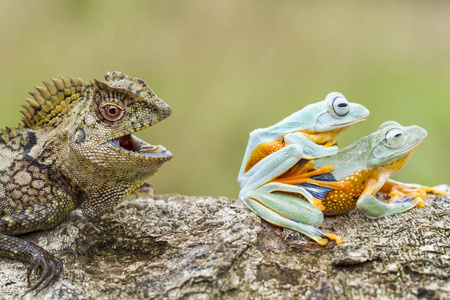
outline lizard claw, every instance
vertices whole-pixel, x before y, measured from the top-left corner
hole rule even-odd
[[[24,295],[32,291],[36,290],[35,296],[37,294],[45,288],[54,283],[58,278],[63,268],[63,264],[61,260],[43,249],[39,249],[39,253],[36,253],[34,258],[27,270],[27,277],[28,283],[31,287],[29,289]],[[31,286],[30,275],[39,268],[41,269],[41,274],[39,279]]]

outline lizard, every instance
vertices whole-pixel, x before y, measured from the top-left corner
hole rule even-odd
[[[21,123],[15,127],[7,127],[0,132],[0,255],[29,263],[27,278],[30,287],[26,293],[33,291],[39,292],[57,280],[63,268],[62,260],[41,247],[16,236],[25,233],[52,228],[61,222],[72,210],[80,208],[85,216],[94,218],[109,212],[124,198],[151,176],[155,174],[163,164],[172,158],[171,152],[162,146],[152,145],[131,134],[167,118],[171,113],[171,107],[160,99],[143,80],[114,71],[106,73],[104,82],[96,80],[85,81],[80,78],[60,76],[62,78],[43,82],[45,86],[37,86],[35,92],[30,92],[32,98],[26,99]],[[30,275],[41,268],[41,273],[34,284],[30,285]]]

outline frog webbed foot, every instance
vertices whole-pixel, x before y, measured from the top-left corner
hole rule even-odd
[[[427,194],[432,194],[445,195],[446,193],[440,189],[435,187],[422,186],[417,184],[407,184],[399,182],[389,179],[383,186],[380,191],[388,194],[389,198],[388,203],[397,203],[402,199],[402,202],[407,201],[402,198],[411,198],[414,199],[419,198],[422,200],[421,204],[416,206],[424,207],[424,201],[426,198]]]
[[[59,258],[40,247],[36,245],[30,243],[29,249],[32,254],[32,260],[30,264],[27,269],[27,278],[29,286],[32,286],[28,290],[24,295],[28,293],[36,290],[36,295],[45,288],[54,283],[58,278],[63,269],[63,262]],[[40,276],[38,280],[32,285],[30,278],[33,272],[38,272],[38,269],[41,269]]]

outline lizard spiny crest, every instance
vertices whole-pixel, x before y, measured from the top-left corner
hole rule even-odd
[[[23,105],[26,111],[22,111],[23,116],[22,119],[25,125],[30,128],[33,129],[46,125],[51,125],[56,124],[60,121],[62,116],[68,112],[73,106],[75,102],[79,99],[86,89],[87,83],[80,78],[60,76],[61,80],[53,78],[49,81],[43,81],[45,87],[37,86],[35,87],[38,92],[29,92],[33,99],[27,98],[25,99],[30,105]]]

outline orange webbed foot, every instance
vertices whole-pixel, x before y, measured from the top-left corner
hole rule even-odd
[[[388,180],[385,184],[380,191],[387,193],[390,198],[388,203],[397,203],[403,201],[406,199],[413,199],[422,200],[417,203],[416,207],[424,207],[427,194],[431,194],[446,195],[444,191],[434,187],[422,186],[415,184],[406,184],[398,182],[392,180]]]

